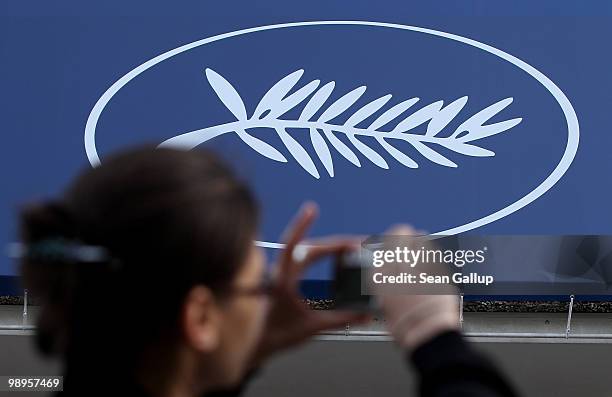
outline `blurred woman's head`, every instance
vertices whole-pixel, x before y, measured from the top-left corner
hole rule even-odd
[[[257,205],[249,189],[217,158],[209,152],[195,150],[190,152],[146,147],[108,157],[102,164],[79,175],[59,199],[27,206],[21,213],[21,238],[24,243],[35,246],[50,241],[66,241],[106,248],[111,258],[92,263],[26,256],[21,263],[24,280],[43,305],[39,320],[38,342],[43,352],[60,354],[65,359],[68,388],[70,378],[84,380],[101,374],[93,374],[104,366],[105,378],[113,373],[118,377],[153,376],[160,373],[159,382],[174,371],[190,370],[201,375],[193,386],[194,391],[207,387],[221,387],[237,382],[246,369],[248,359],[260,335],[266,302],[261,285],[265,268],[263,254],[253,243],[258,225]]]

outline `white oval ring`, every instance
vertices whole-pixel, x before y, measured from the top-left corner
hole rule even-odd
[[[499,57],[507,61],[526,72],[543,85],[553,96],[559,104],[567,121],[568,131],[568,142],[562,158],[550,175],[539,185],[526,195],[509,205],[491,214],[468,223],[435,233],[437,235],[452,235],[475,229],[498,220],[513,213],[529,204],[541,196],[556,184],[570,167],[578,148],[579,142],[579,125],[575,111],[569,100],[557,85],[542,73],[530,65],[510,54],[478,41],[453,34],[431,29],[399,24],[365,21],[307,21],[260,26],[226,33],[199,40],[179,47],[159,55],[140,65],[123,76],[107,89],[94,106],[88,118],[85,129],[84,138],[86,154],[92,166],[97,166],[101,163],[96,148],[95,137],[96,127],[101,113],[112,98],[118,91],[134,78],[157,64],[174,56],[200,46],[228,38],[261,31],[305,26],[328,25],[353,25],[381,27],[413,31],[445,38],[467,44]],[[276,242],[256,241],[259,246],[270,248],[283,248],[284,244]]]

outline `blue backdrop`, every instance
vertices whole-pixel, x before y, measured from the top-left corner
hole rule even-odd
[[[26,200],[54,196],[80,168],[91,166],[93,141],[100,161],[110,152],[141,142],[157,143],[197,129],[202,140],[212,131],[224,132],[201,144],[222,152],[249,179],[263,204],[262,241],[275,244],[286,223],[305,199],[318,201],[323,216],[313,229],[313,236],[332,233],[379,233],[392,223],[407,222],[436,233],[472,223],[484,223],[474,231],[493,234],[612,234],[612,210],[609,205],[612,137],[608,120],[612,103],[612,56],[608,44],[612,36],[612,7],[607,2],[296,2],[166,4],[111,2],[84,6],[81,2],[4,4],[0,18],[0,125],[2,138],[3,189],[0,200],[0,245],[15,239],[15,207]],[[243,33],[189,48],[138,73],[138,67],[159,55],[196,41],[243,29],[300,21],[376,21],[395,25],[347,24],[289,26]],[[474,141],[452,141],[460,126],[490,105],[500,106],[481,121],[481,125],[510,121],[506,129],[487,137],[493,129],[472,129]],[[479,221],[527,196],[565,161],[561,176],[536,199],[492,222]],[[272,114],[287,103],[275,103],[288,93],[306,94],[295,106],[286,106],[286,113],[254,124],[252,115],[268,90]],[[577,142],[578,131],[568,127],[567,109],[543,82],[524,68],[534,68],[553,83],[567,99],[579,125],[579,143],[575,155],[566,153]],[[420,98],[396,118],[380,128],[370,128],[377,118],[409,98]],[[320,123],[301,122],[300,114],[312,96],[330,94],[311,117]],[[327,121],[321,116],[344,96],[346,110]],[[131,70],[134,74],[112,97],[100,97]],[[0,275],[15,275],[14,264],[0,256]],[[324,279],[330,277],[325,266],[312,269],[307,279]],[[85,124],[90,121],[89,155],[85,152]],[[98,118],[91,118],[95,103],[105,104]],[[392,94],[359,113],[370,101]],[[381,136],[392,134],[410,134],[404,139]],[[274,91],[269,89],[291,73]],[[352,115],[362,116],[350,127]],[[398,128],[404,119],[410,128]],[[491,52],[502,51],[513,59]]]

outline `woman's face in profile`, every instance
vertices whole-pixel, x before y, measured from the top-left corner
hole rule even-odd
[[[266,295],[258,292],[264,280],[265,267],[265,256],[263,250],[253,244],[245,262],[234,279],[233,286],[235,293],[231,294],[223,304],[220,334],[219,355],[220,363],[225,373],[223,377],[227,384],[233,384],[240,381],[245,372],[249,370],[249,365],[262,334],[268,303]]]

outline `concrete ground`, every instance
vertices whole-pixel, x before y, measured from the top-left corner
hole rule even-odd
[[[550,396],[559,397],[572,396],[603,397],[612,395],[612,316],[607,314],[574,315],[569,339],[565,337],[566,316],[559,314],[482,313],[466,315],[464,329],[476,346],[493,357],[513,381],[524,396]],[[412,372],[378,323],[370,327],[323,335],[312,342],[294,351],[279,357],[268,364],[250,386],[246,397],[272,397],[276,396],[307,397],[347,396],[354,397],[379,396],[389,397],[413,395],[415,382]],[[33,350],[31,345],[33,331],[29,329],[36,310],[30,312],[24,325],[20,307],[0,306],[0,376],[13,375],[54,375],[60,373],[57,363],[42,360]],[[23,393],[17,396],[43,396],[43,393]],[[541,338],[534,338],[532,334],[540,334]]]

